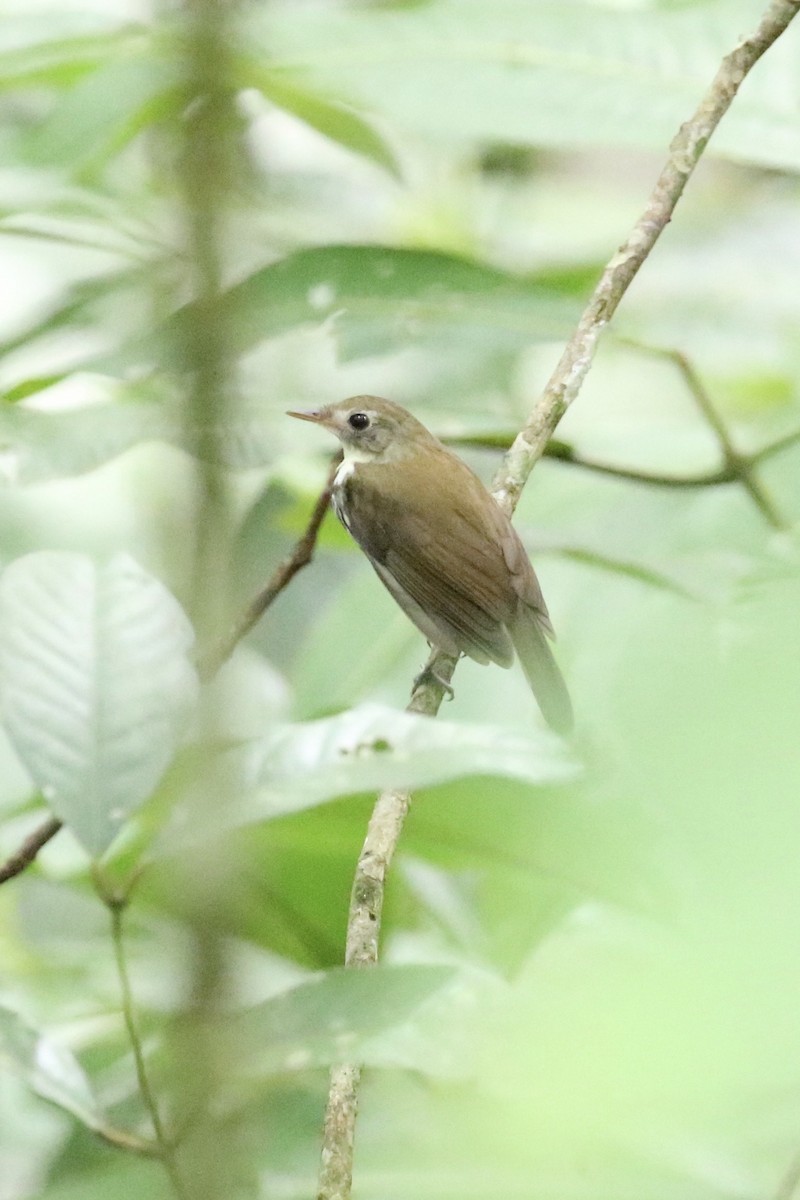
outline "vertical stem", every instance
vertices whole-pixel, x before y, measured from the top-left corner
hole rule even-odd
[[[137,1081],[142,1100],[151,1120],[160,1158],[170,1179],[175,1195],[181,1200],[187,1200],[188,1195],[176,1161],[174,1149],[166,1134],[156,1097],[150,1083],[136,1019],[133,993],[128,970],[124,944],[123,913],[128,901],[109,895],[101,886],[101,893],[110,913],[115,960],[121,995],[123,1016],[134,1059]]]
[[[218,465],[218,437],[228,422],[232,396],[230,339],[221,295],[228,196],[236,173],[233,132],[236,126],[230,45],[236,10],[235,0],[183,0],[185,87],[179,172],[191,299],[185,327],[184,364],[188,379],[185,413],[185,442],[196,461],[192,582],[192,610],[200,648],[216,644],[227,624],[231,550],[231,515],[225,475]],[[183,1144],[184,1171],[194,1200],[220,1200],[230,1194],[232,1175],[236,1175],[235,1146],[223,1124],[218,1101],[225,1082],[226,1060],[219,1029],[219,1013],[229,983],[224,923],[234,873],[224,846],[210,845],[201,834],[225,800],[230,785],[212,749],[191,778],[186,799],[201,837],[190,861],[178,864],[174,885],[181,898],[189,932],[189,976],[185,1009],[172,1031],[173,1081],[176,1107],[190,1122]],[[198,743],[211,747],[218,744],[218,711],[204,694],[198,721]]]

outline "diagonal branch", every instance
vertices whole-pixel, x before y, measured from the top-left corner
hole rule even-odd
[[[295,544],[290,554],[276,569],[269,581],[253,600],[228,635],[199,662],[199,674],[204,681],[213,677],[241,641],[250,631],[281,592],[301,569],[311,562],[321,526],[329,507],[336,471],[342,460],[342,453],[337,453],[332,459],[326,482],[316,501],[304,533]]]
[[[50,817],[36,828],[23,842],[17,851],[11,854],[4,863],[0,865],[0,884],[4,883],[18,875],[32,863],[43,846],[55,836],[62,827],[62,823],[58,818]]]
[[[723,59],[719,70],[694,115],[680,129],[671,146],[669,156],[643,212],[625,242],[609,262],[542,395],[505,458],[493,482],[492,494],[507,513],[512,514],[526,481],[564,413],[576,397],[591,366],[601,334],[670,219],[688,181],[718,123],[729,108],[749,70],[783,32],[800,9],[800,0],[772,0],[756,30]],[[356,870],[349,909],[346,964],[367,967],[377,962],[385,879],[410,805],[410,794],[391,790],[378,797]],[[333,1067],[325,1118],[317,1200],[348,1200],[351,1194],[353,1153],[360,1071],[353,1063]],[[445,691],[434,676],[449,684],[456,660],[435,651],[429,660],[423,683],[416,687],[408,709],[435,716]]]
[[[669,155],[644,210],[625,242],[610,260],[541,397],[513,445],[495,483],[496,496],[506,510],[512,512],[526,480],[562,416],[577,395],[592,364],[600,336],[614,314],[619,303],[673,215],[685,187],[715,129],[730,106],[749,71],[780,36],[800,10],[800,0],[771,0],[757,28],[726,55],[694,115],[681,126],[671,145]]]

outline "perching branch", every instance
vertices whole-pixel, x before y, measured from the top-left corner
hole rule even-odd
[[[610,260],[541,397],[513,445],[495,481],[495,496],[508,513],[513,510],[526,480],[562,416],[577,395],[593,361],[600,336],[614,314],[619,303],[669,221],[687,183],[715,129],[730,106],[749,71],[780,36],[800,10],[800,0],[771,0],[756,30],[725,57],[694,115],[681,126],[670,147],[670,153],[644,210],[625,242]]]
[[[681,127],[644,211],[625,242],[609,262],[542,395],[508,453],[493,482],[492,493],[505,512],[512,514],[526,481],[564,413],[576,397],[592,363],[600,335],[673,214],[675,207],[715,128],[731,104],[749,70],[781,34],[800,10],[800,0],[772,0],[755,32],[726,56],[694,115]],[[351,966],[370,966],[377,962],[385,879],[411,802],[408,792],[388,791],[378,797],[355,873],[349,910],[346,961]],[[323,1134],[318,1200],[348,1200],[351,1194],[353,1151],[360,1072],[352,1063],[332,1068]],[[436,651],[429,659],[425,681],[415,688],[408,710],[435,716],[445,692],[434,676],[448,684],[455,668],[455,660]]]

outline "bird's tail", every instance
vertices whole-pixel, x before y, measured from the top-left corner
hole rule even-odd
[[[529,684],[548,724],[558,733],[567,734],[573,726],[573,710],[566,684],[553,655],[544,630],[538,619],[535,610],[521,604],[518,617],[509,628],[514,645]]]

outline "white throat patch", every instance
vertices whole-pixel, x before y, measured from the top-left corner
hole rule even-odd
[[[351,457],[346,457],[337,469],[334,479],[334,489],[341,488],[353,473],[357,461],[365,461],[362,459],[355,459]]]

